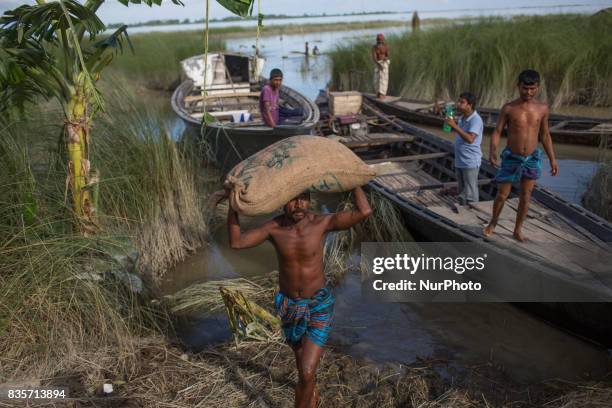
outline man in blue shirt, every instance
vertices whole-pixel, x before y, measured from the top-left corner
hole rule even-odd
[[[459,203],[466,205],[472,202],[477,202],[479,199],[478,175],[482,157],[481,145],[483,130],[483,122],[480,116],[475,110],[476,98],[471,92],[462,92],[456,103],[456,110],[461,116],[457,124],[453,119],[446,119],[446,121],[456,133],[454,145],[456,175],[458,183]]]

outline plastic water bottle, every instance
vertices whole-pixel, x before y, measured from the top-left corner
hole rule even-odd
[[[454,119],[455,115],[454,109],[454,105],[452,104],[447,104],[445,108],[445,118]],[[450,125],[446,123],[444,123],[443,127],[443,131],[449,133],[450,133],[452,129]]]

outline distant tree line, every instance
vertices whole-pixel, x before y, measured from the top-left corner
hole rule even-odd
[[[264,17],[267,19],[288,19],[303,18],[326,17],[358,16],[363,15],[379,15],[398,14],[398,12],[384,11],[378,11],[376,12],[356,12],[339,14],[326,14],[328,13],[315,14],[305,13],[301,15],[272,14],[268,14]],[[131,27],[150,26],[184,24],[203,23],[205,19],[196,19],[192,20],[187,18],[183,20],[177,19],[153,20],[132,24],[127,24]],[[244,18],[237,16],[230,16],[220,19],[211,19],[210,22],[228,22],[248,20],[256,20],[258,16],[251,16]],[[124,25],[124,23],[114,23],[107,25],[107,28],[118,28]]]

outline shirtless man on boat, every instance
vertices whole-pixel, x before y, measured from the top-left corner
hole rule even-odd
[[[538,146],[538,136],[540,136],[543,147],[550,161],[550,172],[552,176],[556,176],[558,172],[558,166],[555,157],[548,125],[549,109],[547,105],[534,99],[539,91],[540,79],[539,72],[532,70],[524,70],[518,77],[519,98],[504,105],[500,114],[496,128],[491,137],[489,159],[494,166],[498,166],[497,148],[503,131],[507,124],[507,145],[501,154],[501,166],[498,170],[495,177],[498,187],[498,191],[493,206],[492,218],[483,231],[485,236],[491,236],[497,224],[505,202],[510,193],[513,183],[520,183],[520,196],[513,236],[518,241],[522,242],[527,240],[522,231],[522,226],[528,212],[531,194],[537,180],[541,175],[542,153]]]
[[[290,200],[283,208],[284,213],[256,228],[242,233],[237,212],[229,206],[227,222],[230,246],[234,249],[250,248],[269,240],[276,250],[279,267],[279,283],[280,289],[275,298],[275,308],[282,321],[282,327],[286,340],[294,351],[298,373],[298,382],[295,392],[295,408],[309,408],[316,407],[319,399],[319,394],[316,388],[316,371],[331,328],[334,303],[334,297],[326,282],[323,263],[324,255],[324,239],[327,232],[348,229],[366,219],[372,212],[362,188],[355,188],[353,192],[355,203],[354,209],[333,214],[318,215],[309,211],[310,203],[309,193],[304,193]],[[217,196],[217,203],[228,195]]]

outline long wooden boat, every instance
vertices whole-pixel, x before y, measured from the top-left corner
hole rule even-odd
[[[602,141],[606,142],[612,138],[612,119],[601,119],[551,114],[549,122],[550,131],[553,142],[595,146],[599,146]],[[379,100],[370,94],[365,94],[366,99],[387,114],[393,115],[407,122],[441,127],[445,121],[440,109],[442,102],[436,104],[422,100],[393,97],[388,97],[384,100]],[[482,118],[486,131],[493,131],[497,123],[500,111],[496,109],[478,107],[477,110]],[[612,143],[607,144],[612,148]]]
[[[364,103],[362,112],[366,118],[370,133],[336,136],[371,163],[385,163],[383,172],[369,184],[368,188],[377,192],[395,204],[404,214],[405,224],[420,241],[486,243],[505,259],[509,271],[533,268],[543,276],[553,276],[577,283],[594,302],[584,303],[520,303],[519,305],[557,325],[612,348],[612,303],[605,303],[602,298],[612,298],[612,267],[602,272],[597,262],[597,254],[612,252],[612,224],[583,208],[565,200],[553,192],[539,186],[534,189],[529,213],[523,228],[530,240],[519,243],[512,236],[518,201],[517,185],[513,187],[511,196],[505,206],[495,233],[490,238],[482,235],[482,228],[490,218],[496,187],[494,183],[495,168],[483,160],[479,176],[481,202],[462,207],[448,191],[457,185],[453,165],[454,148],[452,143],[405,122],[385,114],[369,103]],[[320,127],[329,133],[327,121]],[[513,276],[509,274],[505,278],[512,283]]]
[[[202,91],[203,79],[203,56],[196,56],[182,62],[183,70],[187,78],[173,93],[171,103],[174,111],[190,128],[195,130],[208,142],[219,166],[226,171],[242,160],[274,142],[290,136],[310,134],[319,120],[319,111],[316,105],[302,94],[287,86],[282,86],[280,90],[280,105],[289,108],[300,108],[303,114],[274,128],[265,125],[259,112],[259,94],[263,83],[259,74],[261,68],[256,69],[252,67],[263,65],[259,59],[239,54],[221,53],[209,55],[210,62],[207,66],[207,91],[204,97]],[[201,126],[205,112],[211,120],[206,126]]]

